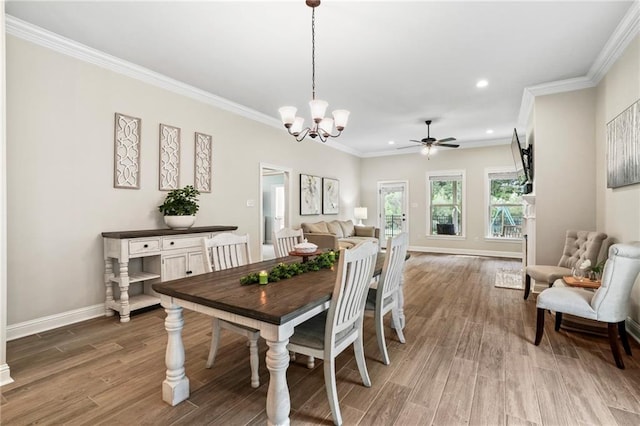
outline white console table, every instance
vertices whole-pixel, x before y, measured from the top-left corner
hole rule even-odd
[[[203,237],[211,237],[214,233],[235,231],[237,226],[207,226],[203,227],[195,227],[184,230],[163,229],[113,232],[103,232],[104,254],[105,316],[113,316],[115,311],[119,313],[121,322],[129,322],[131,311],[161,303],[160,299],[151,288],[151,284],[203,273],[204,269],[200,242]],[[129,286],[135,283],[142,283],[142,294],[129,297]],[[129,272],[130,259],[141,258],[141,271]],[[119,299],[114,298],[113,285],[117,285],[120,293]],[[118,268],[113,268],[116,261]]]

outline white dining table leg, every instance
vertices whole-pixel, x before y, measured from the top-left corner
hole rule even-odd
[[[162,305],[165,309],[167,316],[165,320],[165,328],[168,334],[168,340],[165,357],[166,369],[166,378],[162,384],[162,396],[163,400],[173,406],[185,400],[189,397],[189,379],[186,377],[184,365],[185,359],[185,353],[181,335],[184,323],[181,307],[169,302],[163,300]]]
[[[289,353],[286,347],[289,341],[288,338],[280,341],[268,340],[266,342],[269,348],[266,354],[266,365],[270,373],[270,378],[267,396],[266,410],[268,419],[268,425],[289,425],[290,399],[286,376],[286,371],[289,364]]]

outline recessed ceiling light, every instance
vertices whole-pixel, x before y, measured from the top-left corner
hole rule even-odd
[[[486,79],[481,79],[476,83],[476,87],[478,88],[482,88],[487,87],[489,83],[488,82]]]
[[[387,143],[390,145],[394,145],[395,143],[395,141],[392,141],[392,140]]]
[[[493,134],[494,132],[494,130],[492,129],[487,129],[486,132],[488,134]]]

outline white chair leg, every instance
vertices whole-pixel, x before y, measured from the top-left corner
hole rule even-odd
[[[335,425],[342,425],[342,419],[338,401],[336,381],[335,370],[335,358],[331,357],[327,357],[329,358],[324,360],[324,377],[327,394],[327,398],[329,402],[333,419]]]
[[[256,333],[250,337],[249,342],[251,374],[251,388],[259,388],[259,375],[258,373],[259,367],[258,346],[257,341],[258,343],[259,334]]]
[[[312,356],[308,356],[307,363],[307,368],[309,369],[313,369],[315,366],[315,358]]]
[[[384,331],[383,316],[379,309],[376,309],[375,313],[375,317],[376,335],[379,348],[380,352],[382,356],[383,362],[385,365],[389,365],[390,363],[385,340]]]
[[[365,387],[371,387],[371,382],[367,370],[364,352],[363,345],[362,334],[361,331],[358,337],[354,343],[354,348],[355,356],[358,368]]]
[[[220,331],[220,324],[218,318],[213,318],[212,323],[212,335],[210,349],[208,357],[206,364],[206,368],[211,368],[214,362],[216,356],[219,343]]]
[[[403,332],[401,324],[400,316],[399,311],[396,307],[392,311],[392,323],[394,324],[394,328],[398,337],[399,341],[404,344],[406,341]]]
[[[292,351],[289,352],[290,356],[290,361],[292,362],[296,360],[296,353]]]

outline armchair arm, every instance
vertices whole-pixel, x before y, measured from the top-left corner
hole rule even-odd
[[[335,234],[325,233],[305,233],[304,238],[309,242],[317,245],[321,249],[326,249],[339,250],[338,238]]]

